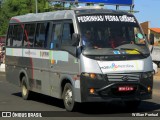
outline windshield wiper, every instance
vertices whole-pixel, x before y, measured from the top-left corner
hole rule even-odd
[[[126,48],[119,48],[119,50],[132,50],[136,51],[141,54],[145,59],[146,55],[140,51],[136,49]]]

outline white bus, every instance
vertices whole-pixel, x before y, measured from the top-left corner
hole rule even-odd
[[[147,41],[146,41],[143,33],[136,19],[133,15],[123,11],[109,10],[96,8],[88,9],[78,8],[73,10],[67,10],[34,14],[28,14],[20,16],[16,16],[11,18],[9,25],[6,42],[6,79],[10,82],[15,84],[21,86],[23,99],[29,99],[32,92],[40,93],[60,99],[63,99],[65,107],[67,111],[73,111],[78,103],[91,102],[106,102],[114,100],[122,100],[129,107],[133,108],[139,105],[141,100],[152,99],[153,77],[153,70],[152,61]]]

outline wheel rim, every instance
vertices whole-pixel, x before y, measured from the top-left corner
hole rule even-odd
[[[70,89],[68,89],[65,94],[65,102],[67,106],[73,105],[72,104],[72,90]]]
[[[22,88],[22,92],[25,97],[27,94],[27,89],[25,85],[23,85]]]

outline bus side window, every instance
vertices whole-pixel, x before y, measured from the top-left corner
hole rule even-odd
[[[24,30],[23,41],[24,39],[23,44],[23,46],[26,47],[31,48],[29,47],[33,47],[34,40],[35,36],[35,32],[36,24],[34,23],[30,24],[26,24]]]
[[[21,47],[22,45],[22,41],[23,37],[22,39],[23,35],[23,29],[21,25],[14,25],[13,36],[13,46],[16,47]]]
[[[13,27],[15,26],[11,25],[10,24],[8,31],[7,41],[5,42],[7,42],[6,45],[7,46],[12,46],[13,40],[12,35],[13,37],[12,31],[13,33]]]
[[[57,48],[59,48],[60,39],[61,25],[60,23],[56,23],[58,24],[53,24],[52,30],[52,34],[50,46],[50,49]]]
[[[72,45],[72,35],[74,32],[73,23],[64,23],[62,33],[62,46],[65,46]]]
[[[49,24],[48,22],[44,23],[39,23],[37,24],[36,37],[34,47],[47,48],[47,40],[48,36]]]

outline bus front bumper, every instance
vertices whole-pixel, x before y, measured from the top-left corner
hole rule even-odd
[[[148,81],[143,84],[143,82],[122,82],[113,82],[111,83],[106,81],[102,81],[98,80],[99,81],[85,80],[83,78],[83,82],[81,79],[81,101],[84,102],[105,102],[117,100],[142,100],[151,99],[152,97],[152,83],[153,81],[149,79],[150,80],[145,80]]]

